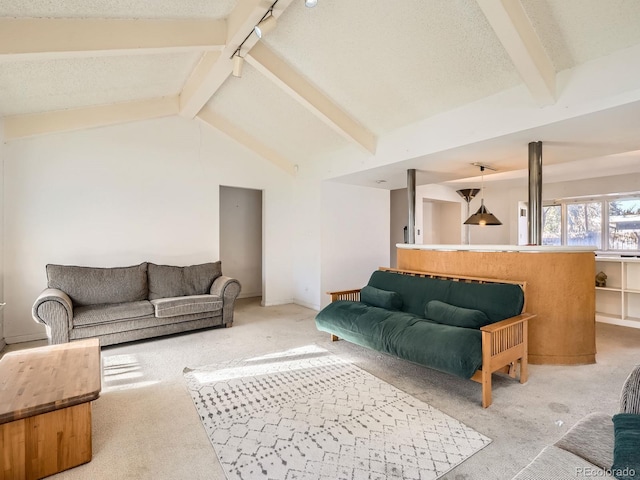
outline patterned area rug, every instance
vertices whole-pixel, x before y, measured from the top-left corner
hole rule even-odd
[[[318,480],[405,479],[425,480],[438,478],[490,443],[490,439],[425,403],[416,399],[355,366],[317,347],[308,347],[281,353],[194,369],[184,368],[185,377],[196,408],[228,479]]]

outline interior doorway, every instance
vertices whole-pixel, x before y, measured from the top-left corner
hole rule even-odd
[[[454,202],[439,200],[428,200],[423,198],[422,239],[422,244],[459,244],[462,232],[462,223],[460,206],[460,202]]]
[[[262,297],[263,293],[262,268],[263,261],[262,246],[262,228],[263,192],[259,190],[224,186],[220,186],[220,258],[224,275],[238,279],[243,288],[238,298],[255,297]]]

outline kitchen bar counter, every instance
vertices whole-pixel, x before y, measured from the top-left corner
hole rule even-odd
[[[526,281],[526,311],[538,315],[529,324],[529,361],[534,364],[586,364],[595,363],[595,255],[594,248],[494,245],[420,245],[398,244],[398,269],[478,277]]]

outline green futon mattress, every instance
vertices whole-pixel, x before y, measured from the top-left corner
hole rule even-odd
[[[406,312],[389,310],[351,301],[338,301],[330,303],[316,315],[316,325],[319,330],[331,333],[350,342],[396,356],[409,361],[464,378],[470,378],[480,367],[482,363],[481,334],[479,330],[439,324]]]

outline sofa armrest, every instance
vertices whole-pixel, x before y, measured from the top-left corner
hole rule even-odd
[[[72,327],[73,309],[73,304],[69,296],[61,290],[51,288],[47,288],[38,296],[32,307],[32,316],[35,321],[46,325],[47,329],[47,334],[50,344],[54,344],[65,343],[69,341],[69,331]]]
[[[220,297],[223,301],[223,323],[228,326],[232,325],[233,317],[234,303],[241,290],[241,286],[238,280],[227,276],[219,276],[214,281],[210,290],[210,294]]]
[[[625,381],[622,390],[620,401],[620,412],[623,413],[640,414],[640,365],[636,365]]]
[[[330,292],[326,293],[331,296],[331,302],[342,300],[356,301],[360,301],[360,293],[361,289],[354,289],[350,290]]]

